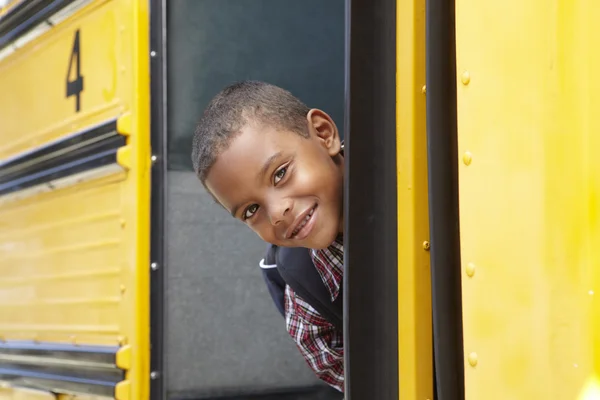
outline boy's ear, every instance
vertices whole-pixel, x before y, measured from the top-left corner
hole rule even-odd
[[[330,156],[333,157],[339,154],[341,150],[341,141],[337,127],[331,117],[323,111],[318,109],[311,109],[307,115],[307,120],[310,134],[315,135],[320,142],[327,150]]]

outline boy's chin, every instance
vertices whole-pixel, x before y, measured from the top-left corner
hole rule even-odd
[[[307,243],[306,247],[318,250],[324,249],[330,246],[335,240],[338,235],[337,230],[332,228],[330,232],[323,232],[312,240],[311,243]]]

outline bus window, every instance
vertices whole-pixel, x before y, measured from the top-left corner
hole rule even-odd
[[[194,125],[210,99],[223,87],[236,81],[249,79],[267,81],[289,90],[310,106],[324,109],[342,127],[344,92],[344,1],[216,0],[178,1],[167,10],[167,116],[168,152],[166,232],[167,264],[165,271],[166,305],[165,324],[166,386],[169,397],[184,394],[199,396],[270,392],[280,393],[317,387],[302,398],[340,398],[340,394],[320,383],[303,359],[285,329],[284,320],[272,302],[258,267],[266,245],[260,239],[221,209],[203,189],[192,170],[190,155]],[[275,397],[283,400],[283,393]]]

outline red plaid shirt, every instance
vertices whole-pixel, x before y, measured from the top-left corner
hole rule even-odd
[[[343,346],[343,335],[311,306],[296,295],[290,287],[286,286],[285,296],[286,328],[299,348],[302,355],[319,378],[343,393],[344,379]],[[328,248],[321,250],[312,250],[311,254],[314,264],[330,294],[332,303],[339,294],[343,271],[343,240],[339,237]]]

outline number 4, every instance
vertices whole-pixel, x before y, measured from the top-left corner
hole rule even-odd
[[[80,111],[81,96],[84,86],[84,80],[80,68],[80,33],[78,29],[75,33],[75,35],[66,78],[66,97],[76,96],[76,112]],[[70,79],[74,62],[75,63],[76,73],[74,81]]]

